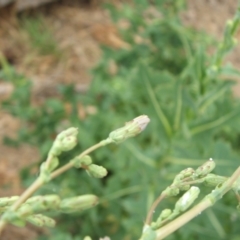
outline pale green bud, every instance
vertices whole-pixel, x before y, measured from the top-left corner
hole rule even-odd
[[[62,200],[61,204],[60,205],[60,211],[64,212],[65,213],[71,213],[80,212],[94,206],[98,203],[98,197],[94,195],[88,194],[89,195],[85,195],[76,197],[69,198]]]
[[[220,184],[221,184],[227,180],[227,177],[220,176],[213,174],[212,175],[211,173],[207,175],[204,179],[204,184],[208,186],[212,186],[215,187]]]
[[[180,192],[181,191],[185,191],[189,190],[191,186],[188,184],[180,186],[179,187]]]
[[[36,226],[41,227],[45,227],[43,226],[50,227],[54,227],[56,224],[55,220],[51,218],[41,214],[34,214],[36,215],[32,215],[26,218],[26,220]]]
[[[48,195],[44,196],[36,196],[32,197],[26,201],[26,203],[21,206],[17,211],[20,216],[27,216],[33,213],[38,213],[43,211],[54,210],[58,209],[61,201],[58,195]]]
[[[76,146],[77,142],[77,139],[78,129],[76,128],[71,127],[71,128],[61,132],[57,137],[53,144],[52,148],[50,149],[49,154],[51,156],[58,156],[64,151],[68,151],[72,149]]]
[[[140,240],[155,240],[157,236],[155,231],[148,225],[145,225],[143,229],[143,232],[141,237]]]
[[[83,240],[92,240],[92,238],[88,236],[86,236],[86,238],[85,236]]]
[[[11,206],[17,199],[18,201],[19,196],[13,196],[11,197],[6,197],[0,198],[0,207],[4,207]]]
[[[164,209],[161,213],[157,221],[161,220],[159,221],[161,221],[165,219],[171,215],[172,211],[171,209]]]
[[[133,137],[141,133],[146,127],[150,121],[149,117],[145,115],[142,115],[138,117],[129,122],[126,123],[124,127],[120,128],[115,130],[110,133],[108,139],[112,139],[110,140],[115,143],[120,143],[127,139],[128,138]]]
[[[200,192],[200,189],[198,187],[192,186],[177,202],[175,205],[174,213],[175,212],[182,212],[189,208],[194,201],[195,201],[198,196]]]
[[[86,169],[88,169],[87,171],[90,176],[97,178],[102,178],[106,176],[107,175],[107,171],[104,167],[96,165],[97,164],[92,164]]]
[[[56,168],[59,164],[59,159],[57,157],[53,156],[47,165],[49,165],[47,167],[49,172],[52,172],[55,168],[56,170]]]
[[[51,179],[50,172],[46,163],[47,162],[43,162],[40,167],[40,175],[39,177],[43,183],[46,183],[50,181]]]
[[[20,227],[25,226],[25,221],[19,217],[18,213],[15,211],[10,210],[12,209],[8,209],[2,216],[2,220],[4,220],[5,221],[13,224]]]
[[[189,177],[193,175],[195,171],[193,168],[187,168],[183,170],[178,174],[176,176],[174,179],[173,184],[180,183],[182,179],[183,180],[185,178]]]
[[[167,197],[177,196],[178,195],[180,191],[179,188],[172,186],[170,186],[166,188],[163,192],[164,196],[165,194],[166,196]]]
[[[170,209],[164,209],[161,213],[156,222],[152,222],[151,225],[152,229],[154,230],[158,229],[161,225],[162,222],[172,214],[172,210]]]
[[[195,173],[195,177],[201,177],[205,176],[211,172],[215,167],[216,165],[212,158],[211,158],[201,166],[196,169]]]
[[[75,168],[79,168],[81,167],[85,168],[85,167],[90,165],[92,164],[92,160],[90,156],[88,155],[84,155],[86,156],[80,157],[78,156],[71,160],[71,161],[74,165]]]

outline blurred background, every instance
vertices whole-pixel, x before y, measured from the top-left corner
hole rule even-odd
[[[58,221],[55,229],[38,228],[29,224],[26,228],[7,227],[2,239],[79,240],[89,234],[94,240],[106,236],[116,239],[130,240],[139,238],[145,217],[152,202],[169,185],[176,174],[184,168],[191,167],[195,168],[211,157],[216,161],[217,166],[213,173],[228,176],[239,166],[240,148],[240,107],[239,103],[240,91],[240,48],[232,38],[239,39],[239,32],[235,29],[238,24],[237,1],[205,0],[200,1],[144,0],[133,1],[109,0],[0,0],[0,192],[0,196],[18,195],[37,177],[39,164],[46,158],[49,149],[57,133],[71,126],[79,127],[79,143],[73,152],[62,154],[61,164],[67,163],[69,159],[95,143],[107,137],[112,130],[139,115],[146,114],[151,118],[151,123],[141,135],[116,146],[112,145],[99,150],[92,154],[94,162],[107,168],[109,172],[108,176],[102,180],[90,178],[84,171],[72,169],[39,190],[36,194],[58,194],[63,197],[68,197],[90,193],[98,195],[102,201],[98,206],[81,214],[51,214]],[[237,200],[231,192],[220,202],[166,239],[205,239],[240,239],[239,214],[236,210]],[[173,206],[177,198],[171,198],[156,211],[155,219],[164,207]],[[206,195],[212,189],[202,189],[202,196]],[[235,18],[232,24],[226,21]]]

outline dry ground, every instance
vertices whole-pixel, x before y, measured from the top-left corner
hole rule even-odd
[[[50,26],[62,54],[60,60],[54,56],[50,55],[41,56],[30,47],[26,34],[20,30],[18,20],[12,7],[0,11],[0,50],[5,56],[9,62],[13,64],[17,70],[30,78],[34,84],[34,94],[38,101],[42,101],[45,97],[56,94],[55,88],[58,83],[74,83],[79,91],[86,91],[91,78],[88,70],[95,65],[102,55],[99,46],[101,42],[116,48],[124,47],[125,43],[120,38],[117,33],[116,28],[111,22],[108,13],[99,7],[96,1],[89,5],[84,5],[77,3],[80,1],[60,1],[63,3],[51,3],[34,11],[42,11],[45,15],[44,21]],[[23,190],[20,181],[18,174],[19,169],[30,164],[38,159],[38,150],[26,145],[19,148],[11,148],[2,144],[2,138],[7,135],[13,137],[20,124],[18,120],[2,110],[0,110],[0,196],[7,196],[13,193],[18,194]],[[224,25],[227,19],[231,18],[234,14],[237,5],[237,1],[231,0],[227,1],[219,0],[202,0],[192,1],[188,0],[188,10],[184,13],[182,17],[186,25],[190,25],[198,29],[204,30],[218,37],[221,37]],[[11,226],[7,228],[2,239],[7,240],[30,240],[34,239],[42,231],[34,227],[28,227],[23,229],[19,229]],[[12,86],[6,83],[0,81],[0,101],[8,96],[12,90]],[[238,47],[228,58],[236,67],[240,68],[240,48]],[[240,84],[234,90],[235,95],[240,96]],[[6,186],[12,185],[10,189]]]

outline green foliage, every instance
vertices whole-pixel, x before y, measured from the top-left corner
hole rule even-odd
[[[93,161],[102,165],[110,172],[104,180],[89,178],[84,171],[75,170],[65,173],[61,179],[56,179],[45,192],[50,192],[54,189],[58,190],[61,196],[71,196],[91,192],[100,197],[100,205],[84,214],[64,217],[59,223],[61,231],[72,232],[73,237],[89,235],[95,239],[106,234],[114,239],[135,239],[141,235],[141,229],[149,207],[158,194],[169,184],[177,173],[184,168],[198,166],[211,156],[216,162],[218,167],[215,171],[219,174],[230,175],[239,164],[239,132],[240,108],[239,101],[233,98],[231,90],[233,83],[225,76],[240,74],[231,67],[222,65],[222,59],[230,47],[220,48],[214,56],[208,56],[207,51],[212,41],[205,35],[189,29],[182,25],[175,12],[182,7],[182,1],[157,1],[155,8],[158,12],[157,17],[144,9],[148,6],[148,1],[139,1],[134,8],[124,4],[120,11],[112,6],[109,7],[115,20],[126,19],[129,23],[129,28],[121,30],[122,38],[130,45],[129,49],[114,50],[103,46],[103,56],[97,67],[93,71],[93,79],[90,90],[86,95],[75,94],[73,86],[62,86],[59,90],[62,95],[62,99],[49,99],[40,107],[36,108],[30,105],[30,85],[26,79],[15,75],[8,75],[5,67],[1,72],[3,78],[12,80],[16,88],[12,98],[3,104],[6,109],[23,120],[24,124],[19,133],[19,141],[27,141],[38,146],[45,158],[53,138],[63,125],[79,127],[79,141],[78,152],[105,138],[111,130],[121,126],[122,122],[142,114],[148,115],[151,119],[151,123],[144,134],[119,146],[112,146],[99,150],[92,155]],[[166,239],[233,239],[240,235],[238,225],[239,215],[235,215],[235,209],[228,206],[236,204],[230,196],[217,205],[210,214],[203,214],[171,236]],[[97,107],[97,113],[82,120],[77,119],[77,106],[80,101],[84,106],[92,105]],[[71,103],[72,111],[68,115],[63,107],[65,103]],[[66,154],[60,159],[60,164],[66,163],[71,157]],[[232,38],[233,31],[228,31],[227,38]],[[113,62],[116,67],[115,73],[110,69]],[[142,40],[136,44],[135,40],[137,35]],[[175,201],[169,199],[168,203],[172,205]]]
[[[44,55],[51,55],[60,56],[60,50],[59,50],[50,27],[48,25],[44,19],[43,16],[39,15],[34,17],[26,16],[22,16],[21,19],[21,28],[27,35],[30,41],[32,47],[37,50],[39,54]]]

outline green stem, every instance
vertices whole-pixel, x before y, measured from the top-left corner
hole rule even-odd
[[[58,176],[64,172],[68,170],[74,166],[73,162],[70,162],[66,164],[53,172],[52,173],[50,176],[51,178],[51,180]],[[105,141],[103,141],[99,142],[100,143],[94,145],[83,152],[79,155],[79,159],[80,158],[99,148],[105,145],[104,142]]]
[[[27,189],[25,191],[14,204],[10,207],[9,211],[16,211],[35,191],[41,187],[44,183],[41,178],[37,178],[31,186]],[[100,142],[99,143],[94,145],[83,152],[78,156],[81,157],[82,157],[99,148],[106,145],[107,144],[111,143],[111,141],[107,139]],[[50,175],[50,179],[52,180],[54,178],[58,176],[72,167],[73,167],[73,163],[69,162],[60,168],[55,171]],[[0,220],[0,236],[2,232],[7,223],[7,222],[4,218],[4,213],[2,217]]]
[[[154,107],[156,112],[158,116],[160,121],[161,121],[168,136],[171,136],[172,132],[172,129],[170,124],[159,103],[157,100],[153,90],[148,80],[144,81],[146,82],[147,90]]]
[[[152,216],[155,211],[156,208],[159,204],[165,197],[165,194],[162,193],[154,202],[151,207],[149,211],[145,221],[145,225],[150,225],[150,224],[152,220]]]
[[[240,167],[238,167],[238,168],[233,174],[220,188],[216,189],[211,193],[204,198],[201,202],[185,213],[168,224],[157,230],[156,231],[157,236],[156,239],[157,240],[163,239],[184,225],[192,219],[200,214],[201,214],[201,212],[210,207],[225,194],[231,189],[234,183],[240,175]]]

